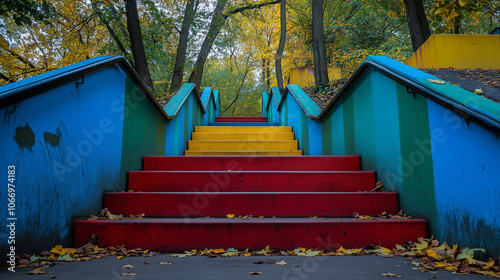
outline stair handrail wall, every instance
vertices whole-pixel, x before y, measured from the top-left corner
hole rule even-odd
[[[496,175],[500,167],[500,104],[448,83],[439,78],[384,56],[369,56],[324,109],[318,113],[317,108],[303,91],[293,85],[288,85],[277,107],[273,107],[272,102],[268,101],[268,119],[277,113],[280,125],[292,126],[295,136],[304,155],[361,155],[362,170],[374,170],[388,191],[398,191],[400,207],[410,216],[428,218],[430,232],[439,239],[469,247],[484,247],[495,257],[500,255],[500,227],[496,219],[500,210],[498,206],[498,179]],[[269,100],[279,93],[272,88]]]

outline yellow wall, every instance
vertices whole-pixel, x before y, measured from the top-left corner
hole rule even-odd
[[[315,82],[314,73],[314,69],[312,68],[300,67],[302,68],[292,68],[290,71],[290,75],[288,84],[296,84],[300,87],[306,87],[313,86]],[[328,75],[330,81],[336,80],[341,78],[341,73],[340,68],[328,68]]]
[[[434,34],[404,63],[417,68],[443,68],[452,67],[460,69],[469,68],[500,69],[500,35],[480,34],[469,35],[465,34]]]

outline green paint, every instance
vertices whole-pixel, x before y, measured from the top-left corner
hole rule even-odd
[[[166,132],[166,122],[164,118],[158,117],[157,116],[156,125],[156,154],[159,155],[165,155]]]
[[[332,155],[346,155],[345,146],[344,126],[343,111],[343,106],[341,102],[337,102],[332,108],[329,113],[330,114],[332,128]]]
[[[156,109],[136,86],[132,80],[127,76],[125,90],[125,108],[129,108],[124,113],[122,152],[120,175],[120,187],[126,188],[126,175],[128,171],[136,170],[140,170],[142,166],[142,157],[149,155],[164,155],[166,149],[160,147],[159,140],[164,146],[165,140],[165,128],[158,130],[158,126],[165,126],[165,122]],[[163,135],[157,135],[162,132],[163,130]]]
[[[184,115],[183,134],[183,150],[178,152],[183,154],[183,151],[187,149],[187,142],[189,138],[189,113],[195,110],[191,107],[193,106],[191,101],[193,98],[193,92],[186,100],[184,104],[184,110],[185,108]]]
[[[330,113],[329,115],[325,117],[321,120],[322,138],[322,154],[325,155],[333,155],[333,145],[332,124],[332,117]]]
[[[344,126],[344,131],[345,155],[351,155],[355,154],[355,135],[354,112],[354,105],[353,98],[349,98],[352,96],[352,89],[348,93],[343,95],[342,98]]]
[[[320,107],[297,85],[289,85],[285,88],[289,91],[289,96],[287,96],[287,98],[294,97],[300,105],[303,111],[303,112],[312,117],[317,117],[321,112],[322,111]]]
[[[428,88],[440,93],[449,98],[467,106],[472,106],[479,109],[480,111],[488,113],[490,115],[500,119],[500,106],[498,103],[486,98],[481,97],[470,92],[458,86],[455,86],[448,83],[444,84],[437,84],[426,79],[421,79],[418,81]]]
[[[179,155],[179,133],[177,133],[179,130],[180,122],[180,118],[174,118],[176,119],[172,120],[174,123],[174,129],[173,144],[174,146],[173,151],[173,155]]]
[[[31,151],[32,147],[35,143],[35,137],[34,133],[27,123],[24,127],[18,127],[16,128],[16,132],[14,138],[20,148],[25,148]]]
[[[192,83],[185,83],[179,90],[171,99],[164,108],[165,111],[169,117],[175,117],[181,109],[183,105],[183,103],[189,99],[189,95],[190,93],[195,91],[195,85]]]
[[[417,217],[425,217],[430,220],[431,230],[437,228],[437,214],[435,198],[432,154],[424,149],[417,143],[422,143],[426,141],[430,141],[430,132],[427,103],[427,99],[419,94],[413,95],[407,93],[405,86],[398,84],[397,90],[401,151],[402,179],[402,187],[399,191],[401,203],[405,207],[404,212]]]
[[[308,122],[309,118],[305,115],[305,113],[301,111],[300,114],[301,119],[302,145],[303,154],[305,155],[309,155],[310,154],[309,139],[309,129]]]

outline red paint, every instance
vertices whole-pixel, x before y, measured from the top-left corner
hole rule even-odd
[[[360,171],[359,156],[246,156],[192,156],[188,157],[182,156],[155,156],[153,157],[145,157],[143,161],[144,170],[204,170],[223,171],[232,170],[279,171]]]
[[[394,248],[395,244],[402,244],[408,240],[416,242],[419,237],[426,236],[426,221],[421,219],[405,220],[360,220],[344,219],[340,220],[332,219],[327,220],[295,218],[257,219],[246,220],[242,219],[171,219],[162,219],[126,220],[115,221],[103,220],[83,220],[75,222],[75,234],[74,247],[80,247],[87,243],[93,234],[98,234],[98,247],[117,246],[124,244],[128,248],[147,248],[154,251],[175,252],[194,249],[216,248],[261,249],[268,245],[275,250],[294,249],[298,247],[336,249],[342,245],[346,248],[362,247],[371,244],[379,244],[383,246]]]
[[[163,193],[153,192],[147,193],[135,192],[133,193],[109,193],[105,195],[104,205],[112,214],[137,215],[144,213],[147,217],[225,217],[230,213],[239,216],[247,215],[273,217],[307,217],[311,216],[328,217],[351,217],[354,212],[364,215],[375,216],[384,212],[391,214],[397,213],[397,193],[389,192],[367,193],[369,192],[349,193],[268,193],[226,193]]]
[[[215,122],[267,122],[267,118],[263,117],[215,117]]]
[[[209,248],[261,249],[268,245],[274,250],[293,249],[299,247],[335,249],[341,246],[350,248],[378,244],[391,247],[409,240],[416,241],[419,237],[426,236],[426,221],[417,219],[401,220],[338,218],[351,216],[353,212],[374,216],[384,211],[390,213],[397,212],[397,194],[390,192],[367,192],[375,187],[375,173],[359,171],[359,157],[301,156],[264,157],[208,156],[204,157],[145,157],[144,164],[145,171],[129,172],[129,188],[135,192],[109,193],[104,196],[104,205],[114,214],[145,214],[150,217],[169,217],[111,221],[107,220],[83,220],[75,222],[75,248],[87,243],[93,234],[97,234],[99,247],[115,246],[124,244],[129,248],[146,248],[157,251],[178,251]],[[261,219],[195,218],[208,216],[224,218],[227,214],[278,217]],[[335,217],[326,219],[299,218],[308,216]]]
[[[209,171],[137,171],[133,172],[129,172],[129,189],[136,191],[165,191],[169,192],[190,191],[202,191],[214,189],[213,185],[217,186],[219,191],[232,191],[236,192],[255,191],[285,192],[296,191],[326,191],[330,192],[351,191],[369,191],[373,189],[375,185],[375,175],[373,172],[359,171],[318,171],[316,172],[308,171]]]

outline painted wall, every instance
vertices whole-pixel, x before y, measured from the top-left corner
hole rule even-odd
[[[405,64],[418,68],[445,68],[452,67],[460,69],[471,68],[500,69],[500,55],[497,53],[500,48],[500,36],[493,34],[434,34],[415,52],[406,60]]]
[[[102,192],[107,191],[120,191],[125,189],[126,171],[140,169],[143,155],[161,155],[165,153],[164,143],[166,118],[162,115],[121,67],[110,66],[85,75],[83,85],[81,80],[67,82],[40,94],[0,109],[1,122],[0,155],[1,161],[0,176],[6,179],[9,165],[15,168],[15,212],[16,253],[35,253],[58,244],[70,247],[72,236],[72,218],[98,213],[102,206]],[[39,82],[90,63],[86,61],[79,64],[25,80],[21,83],[0,88],[0,95],[19,86]],[[0,231],[1,258],[6,258],[8,229],[4,225]],[[7,184],[0,189],[0,200],[7,201]],[[0,214],[0,219],[6,222],[8,213],[6,208]],[[104,58],[96,58],[94,62]]]
[[[389,77],[372,67],[360,68],[352,82],[339,93],[339,97],[322,112],[305,93],[295,86],[289,86],[275,112],[271,112],[274,108],[268,104],[268,117],[278,112],[281,125],[291,125],[304,155],[361,155],[361,169],[376,171],[378,179],[384,183],[387,190],[398,192],[400,206],[406,214],[429,219],[430,230],[439,240],[463,246],[487,248],[493,256],[500,256],[500,182],[497,175],[500,168],[500,135],[475,123],[467,116],[445,108],[434,100],[423,95],[415,93],[393,77]],[[427,80],[438,78],[388,58],[372,56],[366,61],[372,61],[424,87],[451,102],[457,102],[500,121],[500,104],[477,96],[456,86],[435,84]]]
[[[186,83],[181,88],[164,107],[165,112],[172,118],[167,122],[166,127],[165,155],[184,155],[184,152],[187,148],[187,144],[190,139],[195,126],[208,125],[208,122],[212,122],[219,113],[219,108],[218,103],[220,99],[218,90],[213,92],[212,88],[206,87],[202,93],[201,98],[199,95],[194,84],[190,83]]]

